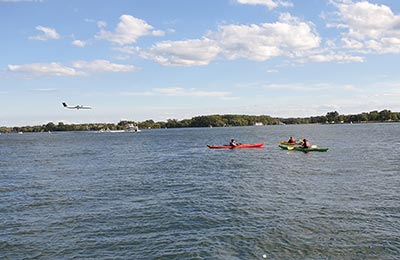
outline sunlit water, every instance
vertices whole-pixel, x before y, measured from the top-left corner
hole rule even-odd
[[[85,132],[6,134],[0,136],[0,259],[400,259],[400,124],[355,124],[351,125],[313,125],[145,130],[139,133],[107,133]],[[319,146],[331,148],[325,153],[304,153],[296,151],[285,151],[278,148],[277,141],[288,139],[290,135],[307,138]],[[227,144],[232,137],[243,143],[267,142],[262,149],[210,150],[206,144]]]

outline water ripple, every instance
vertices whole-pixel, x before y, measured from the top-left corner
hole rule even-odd
[[[201,129],[176,129],[144,131],[138,134],[110,133],[71,133],[8,135],[0,136],[0,221],[0,259],[264,259],[263,254],[268,259],[397,259],[400,254],[400,196],[397,191],[400,183],[398,158],[400,154],[400,147],[394,143],[382,144],[379,140],[391,140],[400,133],[398,124],[376,124],[372,125],[298,126],[281,126]],[[280,150],[276,144],[278,140],[283,140],[294,133],[331,149],[326,153],[304,153]],[[223,144],[232,137],[244,142],[267,142],[263,149],[225,150],[210,150],[205,145],[209,143]]]

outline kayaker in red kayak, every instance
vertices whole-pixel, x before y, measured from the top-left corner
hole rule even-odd
[[[287,143],[291,144],[295,144],[296,143],[296,139],[292,136],[290,136],[290,138]]]
[[[232,144],[222,145],[206,145],[211,149],[231,149],[248,148],[259,148],[263,147],[264,143],[256,143],[248,144],[236,143],[236,146],[230,145]]]
[[[303,139],[303,143],[301,147],[304,148],[311,148],[311,144],[307,139]]]
[[[231,139],[231,141],[229,145],[235,147],[239,144],[235,141],[237,140]]]

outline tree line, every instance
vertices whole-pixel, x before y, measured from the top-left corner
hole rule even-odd
[[[60,122],[57,124],[50,122],[44,125],[36,126],[8,127],[0,127],[0,133],[21,132],[42,132],[65,131],[89,131],[112,130],[124,130],[128,124],[132,124],[137,125],[140,129],[169,128],[198,127],[218,127],[241,126],[249,126],[258,124],[267,125],[292,124],[309,124],[356,123],[381,122],[400,122],[400,113],[386,110],[374,111],[350,115],[341,115],[336,111],[329,112],[323,116],[318,116],[302,118],[280,118],[263,115],[258,116],[248,115],[215,115],[197,116],[190,119],[176,120],[178,119],[169,119],[165,122],[156,122],[152,120],[148,120],[141,122],[123,120],[116,124],[112,123],[98,123],[76,124],[67,124]]]
[[[286,124],[301,124],[324,123],[357,123],[380,122],[400,122],[400,112],[393,112],[389,110],[383,110],[381,111],[377,111],[365,112],[358,114],[344,115],[340,115],[337,111],[329,112],[324,116],[320,116],[304,118],[292,118],[282,119],[282,122]]]

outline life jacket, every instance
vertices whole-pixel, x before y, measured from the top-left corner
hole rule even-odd
[[[311,146],[310,142],[309,142],[307,139],[303,145],[304,148],[310,148]]]
[[[288,142],[289,143],[296,143],[296,139],[295,139],[292,137],[291,137]]]

